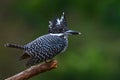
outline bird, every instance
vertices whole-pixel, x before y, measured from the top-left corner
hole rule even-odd
[[[76,35],[81,34],[80,32],[73,30],[68,29],[66,18],[64,12],[63,13],[60,19],[58,18],[53,19],[55,20],[49,21],[49,31],[47,32],[50,32],[46,34],[37,38],[34,40],[24,45],[20,45],[16,44],[8,43],[5,44],[5,47],[8,47],[20,49],[24,51],[23,55],[20,58],[20,60],[28,59],[27,63],[24,65],[27,67],[29,67],[37,64],[41,62],[46,62],[47,60],[51,60],[58,54],[65,52],[66,48],[67,50],[68,44],[68,36],[71,35]]]

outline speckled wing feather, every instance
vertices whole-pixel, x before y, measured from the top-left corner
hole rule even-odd
[[[57,36],[48,34],[43,36],[42,36],[31,42],[25,45],[25,51],[29,56],[30,54],[31,58],[29,62],[28,60],[27,66],[33,65],[43,61],[45,61],[49,59],[51,59],[56,55],[59,53],[61,53],[67,45],[67,40],[64,39],[64,38]]]

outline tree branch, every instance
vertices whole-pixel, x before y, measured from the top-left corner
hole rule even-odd
[[[29,68],[17,74],[6,79],[4,80],[26,80],[40,73],[42,73],[53,69],[57,68],[57,60],[52,60],[52,61],[45,63],[32,66]]]

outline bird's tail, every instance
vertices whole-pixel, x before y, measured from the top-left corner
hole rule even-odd
[[[24,46],[15,44],[8,43],[3,46],[8,47],[21,49],[25,49]]]

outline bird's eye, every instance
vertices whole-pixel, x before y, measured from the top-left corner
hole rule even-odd
[[[62,32],[63,30],[64,29],[59,29],[59,32]]]

